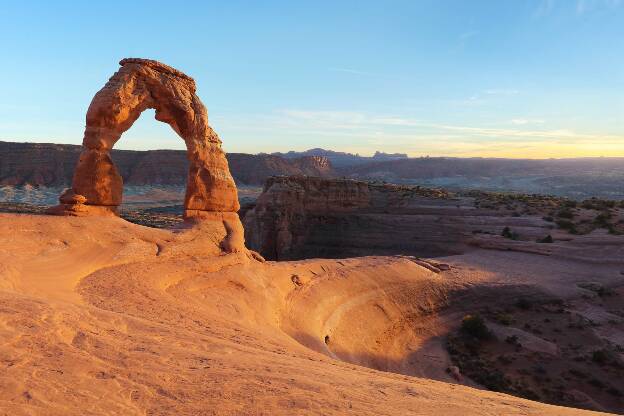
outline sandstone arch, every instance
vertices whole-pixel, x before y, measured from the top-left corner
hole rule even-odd
[[[52,213],[71,215],[115,215],[122,200],[123,182],[110,156],[110,151],[125,131],[129,129],[143,111],[149,108],[155,109],[155,118],[170,125],[173,129],[186,143],[189,168],[184,206],[184,218],[199,218],[222,221],[226,229],[242,229],[237,213],[239,206],[236,187],[229,170],[219,137],[208,124],[207,111],[196,93],[195,81],[180,71],[154,60],[128,58],[120,61],[121,67],[94,97],[87,112],[82,152],[73,177],[72,188],[65,191],[60,198],[61,205],[53,209]]]

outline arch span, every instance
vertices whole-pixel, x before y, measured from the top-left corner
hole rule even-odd
[[[114,145],[147,108],[155,109],[155,118],[170,125],[186,144],[189,163],[185,200],[185,218],[197,218],[223,220],[226,228],[237,228],[240,223],[237,213],[239,206],[237,190],[218,136],[208,124],[207,110],[197,95],[195,81],[180,71],[154,60],[128,58],[120,61],[121,67],[95,95],[88,109],[82,151],[73,178],[72,187],[64,192],[60,198],[61,204],[50,213],[69,215],[115,215],[122,200],[123,181],[109,153]]]

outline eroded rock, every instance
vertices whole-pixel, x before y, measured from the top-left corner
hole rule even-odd
[[[196,94],[196,85],[192,78],[173,68],[156,61],[129,57],[120,61],[121,67],[94,97],[87,112],[82,152],[73,176],[72,189],[61,196],[61,205],[51,209],[49,213],[69,215],[108,215],[116,212],[122,200],[123,180],[111,158],[110,151],[124,132],[130,128],[144,110],[151,108],[156,110],[155,118],[170,125],[186,143],[189,166],[185,199],[185,215],[217,223],[223,228],[227,237],[222,244],[226,251],[238,251],[244,249],[243,231],[237,213],[239,206],[236,187],[228,166],[219,137],[208,124],[207,110]],[[81,195],[85,200],[79,200],[71,195]]]

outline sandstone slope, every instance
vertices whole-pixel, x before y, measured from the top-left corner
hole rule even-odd
[[[477,266],[480,256],[470,260],[454,259],[452,271],[436,273],[437,268],[412,258],[373,257],[347,260],[312,260],[278,263],[259,263],[242,253],[222,254],[217,245],[221,237],[199,229],[159,230],[131,224],[119,218],[77,218],[2,214],[0,244],[0,365],[0,413],[10,415],[132,414],[167,415],[295,414],[422,415],[582,415],[585,411],[551,406],[463,386],[413,376],[423,376],[452,381],[444,371],[447,359],[431,340],[445,331],[449,319],[437,312],[449,301],[449,294],[468,285],[506,280],[503,271],[512,259],[500,259],[501,271],[483,272]],[[552,279],[565,278],[565,272]]]

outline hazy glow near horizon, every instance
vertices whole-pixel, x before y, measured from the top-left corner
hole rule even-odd
[[[624,156],[624,0],[550,0],[503,1],[423,0],[419,1],[265,2],[188,2],[173,8],[171,2],[149,1],[92,3],[44,2],[0,4],[0,44],[4,59],[0,69],[0,140],[69,143],[81,143],[85,112],[93,95],[117,69],[122,57],[142,57],[160,60],[196,78],[200,97],[208,107],[211,123],[223,139],[225,151],[250,153],[297,150],[319,147],[370,155],[376,150],[407,153],[411,156],[555,157]],[[153,120],[153,111],[146,111],[116,146],[127,149],[183,148],[184,144],[168,126]]]

